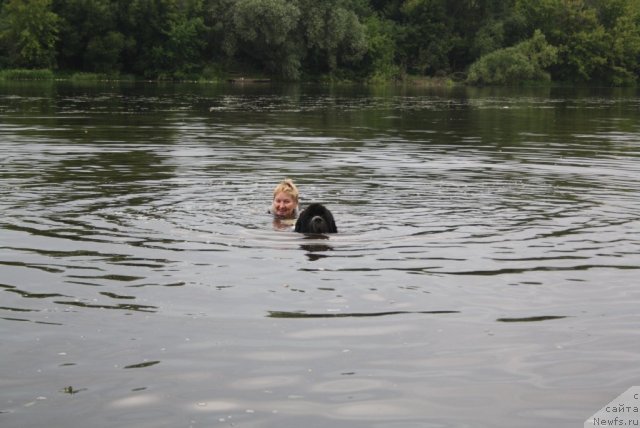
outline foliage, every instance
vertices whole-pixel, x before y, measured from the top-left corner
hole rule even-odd
[[[448,56],[456,43],[456,38],[452,31],[453,26],[451,21],[451,17],[447,15],[446,2],[442,0],[408,0],[401,6],[402,24],[398,42],[400,62],[408,72],[420,74],[433,74],[450,71],[450,66]]]
[[[0,70],[0,80],[54,80],[54,74],[51,70],[47,69],[8,69],[4,70]]]
[[[609,84],[632,83],[637,80],[640,48],[640,24],[638,8],[634,1],[626,0],[542,0],[538,2],[531,2],[524,0],[517,0],[516,9],[524,16],[529,29],[540,28],[547,36],[550,43],[558,47],[558,63],[550,70],[555,80],[574,82],[596,82]]]
[[[43,68],[112,75],[132,74],[149,79],[191,79],[220,80],[229,72],[241,75],[267,75],[274,78],[294,80],[302,76],[379,81],[409,77],[451,77],[467,73],[484,82],[521,81],[525,79],[545,80],[548,75],[554,81],[616,85],[636,84],[640,75],[640,1],[636,0],[225,0],[0,0],[0,68]],[[549,66],[527,63],[526,47],[538,40],[537,31],[556,49],[556,60]]]
[[[133,0],[122,6],[120,18],[123,22],[127,33],[132,38],[132,44],[124,51],[125,62],[134,72],[147,78],[160,77],[167,78],[174,65],[167,48],[172,19],[178,11],[176,2],[172,0]]]
[[[118,72],[121,68],[120,56],[126,45],[126,40],[124,35],[117,31],[110,31],[103,35],[97,35],[91,38],[87,43],[85,52],[83,56],[83,62],[87,64],[87,68],[91,69],[98,72],[109,73]]]
[[[392,21],[381,18],[376,15],[372,15],[365,21],[366,33],[366,37],[369,45],[363,61],[365,69],[371,81],[387,81],[391,79],[398,79],[402,74],[400,67],[395,63],[396,41],[396,29]]]
[[[182,16],[172,22],[168,33],[167,48],[167,54],[171,60],[172,68],[176,74],[193,72],[199,68],[199,63],[205,44],[203,35],[206,33],[206,27],[202,18],[198,17],[192,17],[190,18]]]
[[[557,49],[548,44],[544,36],[540,31],[536,31],[532,38],[515,46],[497,50],[482,57],[470,67],[467,82],[476,85],[510,85],[535,82],[547,82],[551,79],[545,69],[557,61]]]
[[[231,12],[231,23],[225,46],[230,55],[240,52],[257,62],[265,67],[266,71],[274,73],[285,79],[295,79],[299,76],[301,55],[299,47],[299,39],[296,34],[301,12],[296,4],[283,0],[238,0],[233,6]]]
[[[504,45],[505,33],[503,21],[489,21],[479,29],[473,40],[471,47],[474,56],[479,57],[501,49]]]
[[[7,0],[3,5],[0,13],[0,41],[7,53],[9,66],[31,68],[47,68],[55,65],[56,43],[58,39],[59,19],[57,15],[51,11],[51,0]]]
[[[69,80],[73,82],[94,82],[108,80],[108,76],[105,74],[85,72],[78,72],[73,74],[72,74]]]
[[[83,70],[95,72],[113,72],[121,69],[121,60],[120,56],[126,41],[124,34],[118,29],[117,10],[113,2],[106,0],[54,0],[54,8],[60,16],[60,39],[58,57],[58,64],[65,69]]]
[[[329,0],[322,2],[314,0],[301,0],[301,19],[300,26],[304,35],[306,51],[306,62],[318,70],[328,72],[335,72],[340,65],[356,64],[363,56],[367,50],[366,27],[362,24],[354,11],[348,9],[342,5],[340,0]]]

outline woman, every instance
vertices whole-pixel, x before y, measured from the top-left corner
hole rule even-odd
[[[299,192],[292,180],[287,178],[278,184],[273,191],[273,199],[270,211],[274,217],[273,227],[279,230],[291,228],[295,223],[298,214]]]

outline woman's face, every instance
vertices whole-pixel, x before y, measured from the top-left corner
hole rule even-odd
[[[297,207],[297,201],[295,201],[293,197],[284,192],[279,192],[281,193],[276,194],[273,200],[272,209],[275,216],[279,218],[293,218],[295,215],[295,211]]]

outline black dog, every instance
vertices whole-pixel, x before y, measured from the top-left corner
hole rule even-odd
[[[317,203],[313,203],[300,213],[295,225],[295,232],[316,234],[337,233],[337,228],[332,213],[325,207],[321,204]]]

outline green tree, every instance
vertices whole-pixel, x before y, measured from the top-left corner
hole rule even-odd
[[[393,21],[398,22],[402,19],[402,14],[401,10],[404,0],[370,0],[369,3],[371,9],[377,13],[382,17]]]
[[[128,43],[123,53],[123,61],[125,69],[148,78],[169,77],[174,69],[175,65],[168,47],[172,24],[178,11],[177,0],[116,0],[118,7],[118,16],[119,28],[132,43]]]
[[[619,85],[637,83],[640,73],[640,0],[247,0],[0,0],[0,67],[60,67],[65,69],[115,73],[123,71],[150,78],[190,78],[206,70],[249,68],[249,72],[261,71],[286,79],[298,79],[302,73],[377,80],[394,78],[405,73],[435,75],[470,70],[470,81],[489,83],[543,80],[550,74],[553,80]],[[546,61],[545,53],[555,57],[555,61]]]
[[[397,50],[396,43],[396,26],[393,21],[382,18],[377,15],[372,15],[365,20],[365,24],[367,32],[366,36],[368,45],[366,54],[364,58],[365,67],[369,78],[374,81],[379,80],[384,81],[392,78],[396,79],[400,77],[402,73],[399,66],[395,62],[395,58]]]
[[[550,43],[558,47],[559,61],[550,69],[553,79],[569,82],[595,82],[611,84],[631,83],[637,79],[640,43],[637,0],[541,0],[537,2],[518,0],[516,4],[517,13],[522,15],[529,32],[540,28],[547,37]]]
[[[58,53],[59,66],[70,69],[111,73],[120,71],[122,64],[122,55],[128,44],[133,43],[119,29],[117,14],[117,4],[110,0],[54,0],[53,7],[61,19],[60,42],[60,49]]]
[[[205,23],[204,14],[205,6],[203,0],[183,0],[178,2],[175,12],[169,16],[169,27],[165,51],[172,65],[170,71],[174,78],[181,78],[194,77],[195,73],[203,67],[209,29]]]
[[[480,56],[505,46],[504,23],[505,19],[512,13],[514,0],[458,0],[445,2],[445,12],[450,21],[452,37],[448,57],[448,61],[452,70],[462,70]]]
[[[553,32],[553,39],[559,48],[560,61],[559,67],[555,69],[555,75],[564,81],[573,81],[588,82],[600,74],[598,70],[605,67],[607,63],[607,53],[610,43],[610,39],[604,27],[598,21],[596,10],[585,5],[583,1],[564,1],[561,5],[561,13],[558,19],[564,31],[557,29]]]
[[[482,57],[470,66],[467,82],[474,85],[516,85],[524,83],[541,82],[548,82],[551,76],[544,70],[557,61],[557,49],[547,43],[546,38],[540,31],[536,31],[532,38],[515,46],[497,50]]]
[[[174,75],[177,77],[182,77],[195,72],[202,64],[203,52],[206,45],[206,39],[205,35],[207,30],[202,17],[190,17],[182,15],[178,15],[175,20],[171,22],[168,38],[167,54],[172,61]]]
[[[232,7],[231,14],[230,31],[227,35],[225,42],[225,50],[231,55],[242,54],[269,73],[274,73],[286,79],[297,79],[300,74],[301,61],[302,55],[300,37],[296,34],[301,13],[296,3],[285,0],[238,0]]]
[[[360,60],[367,50],[366,27],[360,21],[355,11],[349,9],[349,5],[345,4],[342,0],[301,0],[300,9],[302,13],[300,22],[305,39],[307,63],[316,70],[322,72],[334,72],[341,66],[352,66]]]
[[[609,83],[616,85],[636,84],[640,76],[640,8],[634,10],[630,4],[621,15],[616,18],[614,26],[610,31],[612,42],[609,51],[609,56],[608,65],[612,72],[607,74]]]
[[[109,31],[105,34],[99,35],[90,38],[87,44],[85,52],[83,56],[83,62],[85,65],[85,69],[93,71],[111,74],[121,71],[122,66],[121,61],[121,56],[126,46],[127,41],[124,35],[117,31]]]
[[[205,60],[214,60],[219,62],[223,62],[229,58],[229,53],[235,53],[233,42],[229,42],[230,37],[229,36],[232,30],[232,11],[235,0],[204,0],[202,16],[204,20],[204,24],[207,28],[205,54]]]
[[[406,0],[401,8],[402,16],[402,24],[398,42],[400,48],[399,59],[405,69],[411,73],[432,75],[438,72],[450,72],[449,54],[456,43],[456,35],[452,32],[453,24],[451,18],[447,13],[445,0]]]
[[[8,55],[9,66],[29,68],[46,68],[55,67],[56,43],[58,39],[59,23],[59,18],[51,9],[51,0],[9,0],[4,3],[0,12],[0,41]]]
[[[501,21],[490,20],[483,25],[477,32],[470,46],[470,49],[472,57],[479,57],[504,47],[505,37],[504,23]]]

